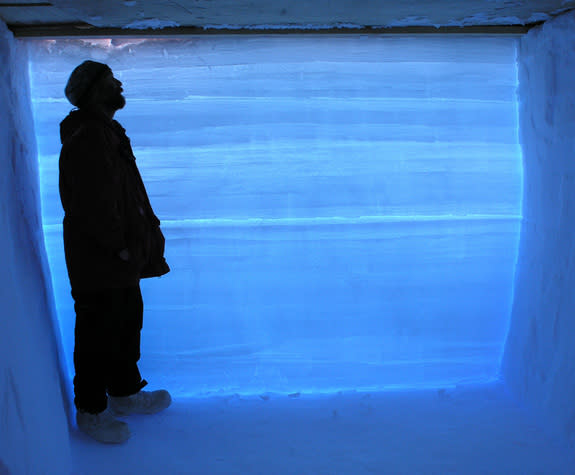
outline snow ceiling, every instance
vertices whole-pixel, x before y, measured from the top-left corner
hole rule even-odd
[[[0,1],[0,18],[15,29],[29,26],[82,25],[86,28],[159,29],[183,27],[216,28],[310,28],[405,27],[423,26],[442,27],[510,25],[528,25],[547,20],[565,11],[575,8],[575,0],[383,0],[316,0],[312,1],[290,0],[54,0],[47,2],[35,2],[28,0],[10,2]]]

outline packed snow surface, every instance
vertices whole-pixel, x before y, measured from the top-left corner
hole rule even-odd
[[[547,436],[520,407],[498,386],[488,386],[453,390],[377,393],[344,393],[322,396],[305,394],[288,396],[260,396],[244,397],[237,395],[204,399],[179,399],[165,412],[154,416],[126,418],[133,435],[125,446],[110,448],[92,442],[74,430],[72,440],[75,473],[80,475],[167,474],[347,474],[352,475],[375,474],[436,474],[495,475],[526,474],[572,475],[575,457],[557,441]]]
[[[575,346],[572,339],[575,334],[575,250],[574,246],[575,198],[574,162],[575,150],[575,91],[573,80],[575,73],[575,11],[533,30],[521,40],[518,57],[520,88],[521,141],[525,160],[525,192],[521,244],[518,263],[513,314],[504,363],[505,378],[518,397],[538,411],[546,421],[575,446]]]
[[[56,319],[40,213],[40,195],[35,136],[30,97],[27,55],[25,46],[16,41],[4,23],[0,21],[0,139],[0,308],[0,474],[27,474],[46,473],[46,467],[51,467],[52,473],[67,473],[70,468],[70,449],[61,383],[55,324]]]

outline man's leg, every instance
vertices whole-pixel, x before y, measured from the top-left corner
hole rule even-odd
[[[152,414],[165,409],[171,404],[171,397],[167,390],[160,390],[149,392],[140,390],[147,384],[141,377],[137,365],[140,355],[140,336],[143,318],[143,303],[139,285],[125,290],[124,296],[122,325],[118,332],[118,339],[115,343],[115,355],[110,370],[107,388],[110,399],[110,406],[113,412],[119,415],[140,414]]]
[[[137,364],[140,358],[140,337],[143,321],[143,303],[139,284],[132,287],[121,289],[118,296],[117,307],[116,330],[110,341],[110,347],[106,385],[109,396],[122,397],[133,395],[142,389],[146,384],[142,379]]]
[[[72,295],[75,301],[75,308],[76,316],[74,358],[75,374],[74,381],[75,405],[78,410],[95,414],[104,411],[107,406],[106,383],[106,355],[109,345],[108,341],[110,333],[111,315],[114,305],[114,294],[112,290],[89,291],[73,291]]]

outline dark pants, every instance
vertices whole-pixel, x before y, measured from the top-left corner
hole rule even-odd
[[[140,335],[143,319],[143,303],[139,285],[133,287],[92,291],[71,291],[75,302],[76,318],[74,360],[75,370],[74,387],[76,408],[88,412],[97,413],[107,409],[107,395],[120,397],[135,394],[147,383],[142,380],[137,364],[140,357]]]

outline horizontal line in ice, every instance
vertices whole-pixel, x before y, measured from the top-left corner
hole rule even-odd
[[[126,95],[127,99],[130,103],[149,103],[153,104],[192,103],[198,101],[210,101],[243,102],[264,101],[268,102],[275,101],[289,101],[300,102],[303,100],[307,102],[330,102],[361,103],[365,102],[374,103],[393,103],[402,104],[417,103],[420,108],[422,104],[440,102],[469,103],[512,104],[511,100],[491,99],[477,99],[450,97],[433,97],[421,98],[415,97],[411,98],[399,97],[377,97],[369,96],[361,97],[321,96],[276,96],[272,95],[264,96],[216,96],[190,95],[183,98],[164,99],[144,98],[139,98]],[[37,97],[32,99],[32,103],[69,103],[66,98],[44,97]]]
[[[278,364],[283,363],[292,363],[297,364],[310,363],[316,365],[333,365],[345,363],[374,366],[382,368],[404,366],[402,367],[425,365],[467,364],[472,363],[487,365],[492,361],[492,358],[486,357],[481,358],[474,356],[462,357],[464,356],[450,357],[420,357],[402,360],[398,359],[382,361],[357,359],[352,357],[344,358],[315,358],[311,359],[307,356],[294,354],[295,355],[277,355],[257,352],[253,354],[226,354],[222,355],[199,352],[197,354],[192,352],[178,352],[175,357],[181,365],[186,360],[209,359],[226,359],[232,357],[244,360],[248,360],[265,358],[266,363]]]
[[[518,158],[521,151],[520,145],[515,143],[488,143],[476,141],[438,141],[431,143],[412,140],[383,140],[333,139],[320,141],[306,138],[294,138],[289,140],[282,139],[274,140],[272,145],[262,140],[241,143],[205,144],[178,146],[159,145],[155,146],[133,146],[134,155],[161,153],[165,155],[186,154],[228,151],[232,149],[249,147],[249,152],[254,153],[261,151],[269,152],[271,146],[274,150],[283,149],[292,149],[298,152],[303,148],[308,149],[313,145],[315,149],[330,151],[337,148],[353,148],[358,147],[376,149],[386,147],[386,152],[393,151],[398,153],[417,152],[417,155],[408,155],[403,162],[418,161],[431,158],[437,160],[447,156],[444,161],[454,156],[461,157],[477,157],[481,163],[491,163],[494,155],[501,156],[520,165]],[[59,153],[40,153],[39,158],[40,163],[56,163],[59,158]],[[396,162],[397,158],[393,157],[390,161]],[[349,158],[348,162],[353,162],[355,158]],[[302,158],[302,162],[307,161]]]
[[[184,392],[177,393],[178,399],[191,399],[204,400],[208,398],[227,398],[231,397],[238,398],[266,398],[295,397],[309,400],[328,396],[349,394],[358,395],[383,392],[387,393],[421,391],[442,391],[459,388],[464,385],[471,387],[495,385],[500,382],[500,378],[481,375],[464,379],[450,376],[434,378],[430,381],[406,383],[389,384],[383,383],[379,385],[346,386],[342,385],[323,387],[298,385],[298,391],[294,393],[294,390],[279,390],[275,388],[271,390],[261,384],[242,388],[238,383],[236,386],[207,388],[205,384],[191,391],[187,387],[180,389]],[[70,378],[74,377],[71,372]]]
[[[474,214],[472,215],[407,215],[385,216],[339,217],[280,218],[246,218],[242,219],[232,218],[211,218],[166,220],[162,220],[162,227],[166,228],[179,227],[240,227],[285,226],[342,225],[352,225],[403,222],[428,222],[451,221],[479,221],[484,220],[513,221],[522,219],[522,215],[506,215]],[[62,224],[47,224],[43,226],[45,231],[55,231],[61,229]]]

